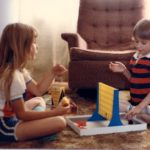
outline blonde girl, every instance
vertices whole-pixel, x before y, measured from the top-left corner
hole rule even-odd
[[[14,23],[6,26],[3,31],[0,41],[0,139],[8,141],[18,141],[27,140],[48,135],[58,132],[62,130],[66,127],[66,122],[63,116],[59,116],[66,114],[70,107],[71,106],[63,107],[61,104],[53,110],[45,110],[45,102],[40,96],[45,93],[55,77],[62,75],[68,70],[61,65],[57,65],[50,69],[39,82],[34,81],[28,72],[25,68],[28,60],[32,60],[35,58],[37,51],[37,45],[36,40],[37,34],[36,30],[32,27],[28,25],[20,23]],[[30,91],[33,95],[38,96],[25,102],[23,96],[26,90]],[[43,109],[43,111],[36,111],[32,110],[37,106],[41,106]]]

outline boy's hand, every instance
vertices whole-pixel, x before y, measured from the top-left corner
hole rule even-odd
[[[141,112],[141,111],[140,107],[136,106],[137,107],[134,107],[130,110],[129,110],[125,116],[126,119],[130,120],[135,116]]]
[[[110,62],[109,66],[110,70],[112,70],[114,72],[124,72],[126,69],[126,67],[123,63],[119,62]]]

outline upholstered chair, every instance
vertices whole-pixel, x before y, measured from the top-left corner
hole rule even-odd
[[[132,40],[132,31],[137,21],[144,17],[144,0],[80,0],[79,12],[78,19],[77,29],[77,33],[64,33],[61,35],[64,40],[67,41],[70,55],[69,70],[69,87],[72,89],[89,88],[93,88],[97,87],[98,82],[103,82],[114,87],[121,89],[127,89],[129,86],[127,79],[120,73],[114,73],[110,70],[108,66],[111,61],[120,61],[124,63],[128,67],[129,60],[135,51],[135,46]]]

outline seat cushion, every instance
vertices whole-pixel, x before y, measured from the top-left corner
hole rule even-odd
[[[112,51],[114,50],[109,51],[107,50],[108,51],[102,50],[96,50],[86,49],[82,49],[74,47],[72,49],[71,47],[70,55],[70,59],[74,61],[83,60],[83,61],[86,60],[92,60],[90,61],[95,60],[93,61],[98,60],[117,61],[128,60],[132,57],[135,52],[135,50],[126,50],[122,51],[116,50]]]

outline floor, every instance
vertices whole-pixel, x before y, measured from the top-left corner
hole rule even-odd
[[[121,133],[117,133],[104,135],[84,136],[81,137],[77,134],[69,127],[68,126],[65,130],[57,134],[57,139],[53,141],[34,140],[30,141],[20,142],[14,142],[10,143],[4,142],[0,142],[0,149],[12,148],[17,149],[32,149],[30,148],[39,149],[91,149],[112,150],[149,150],[150,148],[150,141],[149,143],[150,135],[150,129],[143,131],[137,132]],[[76,93],[72,94],[72,93],[68,95],[77,103],[78,107],[78,114],[90,114],[94,111],[96,106],[96,102],[95,97],[91,96],[87,97],[88,96],[84,94],[88,92],[82,92]]]

